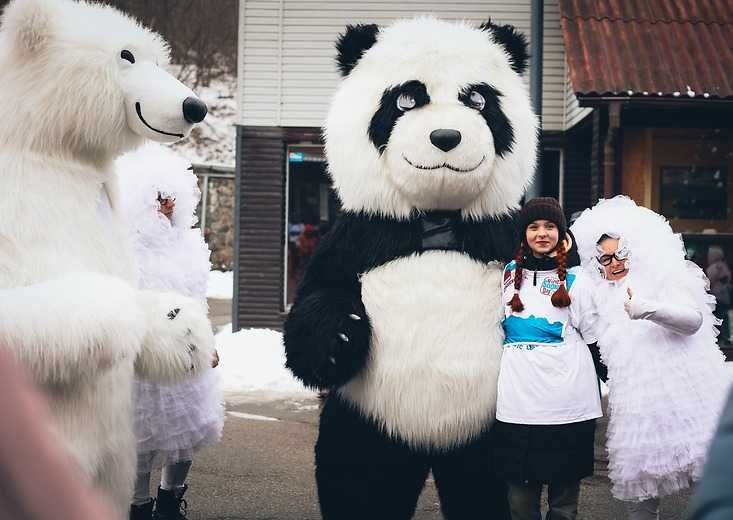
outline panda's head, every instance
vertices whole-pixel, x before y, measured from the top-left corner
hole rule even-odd
[[[536,161],[537,119],[533,113],[527,87],[520,75],[526,68],[528,58],[526,40],[510,26],[498,26],[489,22],[477,28],[463,23],[450,23],[430,17],[397,22],[386,28],[369,25],[349,26],[337,43],[339,68],[344,78],[332,101],[325,127],[326,151],[330,173],[344,209],[401,218],[409,216],[413,210],[460,209],[467,216],[476,218],[501,215],[516,207],[532,177]]]

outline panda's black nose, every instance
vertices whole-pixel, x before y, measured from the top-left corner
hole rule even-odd
[[[183,102],[183,113],[185,120],[189,123],[193,124],[201,122],[205,117],[207,113],[207,106],[200,99],[193,97],[187,97]]]
[[[459,131],[451,129],[436,129],[430,133],[430,142],[438,148],[445,152],[449,151],[456,147],[461,142],[461,134]]]

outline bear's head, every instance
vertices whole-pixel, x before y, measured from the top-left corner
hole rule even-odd
[[[68,155],[97,162],[109,160],[122,152],[135,148],[146,138],[161,142],[172,142],[187,136],[195,124],[205,118],[206,106],[193,92],[163,69],[169,62],[167,45],[161,37],[112,7],[75,0],[13,0],[4,11],[0,31],[0,92],[4,100],[0,109],[0,146],[32,150],[43,154]]]
[[[528,57],[526,39],[511,26],[499,26],[489,22],[477,27],[427,17],[397,22],[386,28],[369,25],[349,26],[337,43],[339,68],[344,78],[332,101],[325,127],[326,151],[330,173],[344,209],[401,218],[407,217],[415,210],[445,209],[462,211],[465,216],[476,218],[502,215],[516,207],[532,178],[536,160],[538,122],[532,110],[528,89],[520,74],[526,69]]]

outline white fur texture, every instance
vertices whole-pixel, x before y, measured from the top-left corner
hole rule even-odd
[[[140,325],[145,318],[136,300],[137,292],[121,279],[99,274],[85,273],[72,273],[63,277],[32,285],[3,290],[0,302],[0,345],[11,345],[23,363],[37,379],[55,385],[70,385],[92,373],[101,373],[126,359],[133,360],[136,354],[135,346],[140,345],[144,329]],[[100,291],[108,296],[102,300],[98,298]],[[74,320],[69,320],[70,315],[76,316]],[[99,327],[100,322],[105,324],[104,328]],[[45,297],[38,299],[40,293]],[[35,309],[31,314],[29,308]]]
[[[79,465],[117,509],[119,518],[126,518],[136,465],[131,402],[135,363],[151,374],[168,379],[176,374],[183,377],[205,361],[214,345],[209,330],[205,330],[206,314],[200,303],[164,295],[151,296],[135,289],[136,277],[125,226],[120,218],[112,163],[117,154],[141,144],[141,136],[128,124],[126,107],[132,92],[125,89],[120,53],[123,48],[135,51],[140,61],[166,61],[166,46],[160,38],[112,8],[67,0],[15,0],[5,9],[0,30],[0,93],[5,101],[0,107],[0,270],[0,341],[23,361],[39,385],[46,390],[59,436],[76,457]],[[168,320],[166,304],[182,306],[176,320]],[[168,73],[148,67],[151,85]],[[157,96],[181,97],[180,88],[155,92]],[[165,102],[151,112],[165,114],[170,111]],[[163,348],[154,351],[150,337],[154,335]],[[197,350],[191,353],[187,345],[196,342]]]
[[[176,230],[188,230],[197,223],[196,209],[201,196],[196,176],[190,169],[192,163],[166,146],[151,142],[147,142],[140,148],[119,157],[116,162],[116,170],[119,178],[121,207],[131,232],[145,237],[146,241],[158,240]],[[176,200],[171,222],[158,212],[159,206],[157,199],[158,192],[164,197],[171,197]]]
[[[199,230],[191,229],[196,220],[195,211],[200,195],[195,175],[189,170],[190,162],[164,146],[154,143],[148,143],[139,149],[121,156],[115,164],[119,180],[121,209],[126,219],[136,260],[138,285],[142,288],[168,290],[166,294],[145,291],[146,304],[150,307],[151,320],[141,355],[137,358],[136,367],[139,376],[160,381],[175,380],[188,371],[198,371],[211,363],[211,351],[207,348],[215,342],[207,316],[206,289],[210,267],[208,249]],[[175,207],[170,221],[159,212],[158,194],[175,199]],[[180,308],[180,313],[171,321],[167,316],[168,310]],[[180,349],[181,344],[194,347],[190,352]],[[193,298],[185,297],[181,294],[191,294]]]
[[[491,423],[495,414],[496,388],[503,341],[501,324],[503,309],[497,298],[501,291],[502,266],[498,263],[484,265],[456,252],[430,252],[395,260],[362,275],[362,297],[373,328],[370,359],[364,371],[339,391],[383,427],[388,434],[397,436],[416,448],[437,451],[448,449],[475,437]]]
[[[143,115],[150,125],[168,132],[188,135],[193,125],[185,121],[182,110],[183,99],[194,94],[162,68],[168,64],[168,47],[161,37],[111,7],[72,0],[16,0],[7,7],[3,15],[0,33],[0,89],[6,102],[0,105],[0,118],[5,128],[0,134],[0,146],[29,149],[51,154],[70,154],[100,163],[139,145],[143,137],[159,141],[173,141],[180,138],[154,132],[143,125],[135,112],[135,103],[140,102]],[[124,49],[134,53],[136,64],[131,64],[119,56]]]
[[[146,314],[149,318],[146,337],[143,342],[142,349],[135,362],[136,371],[141,377],[161,382],[174,382],[187,374],[193,374],[210,365],[213,357],[214,338],[210,322],[207,317],[208,310],[204,303],[175,293],[164,293],[143,291],[143,298],[146,304]],[[171,309],[179,309],[176,317],[171,319],[167,316]]]
[[[512,69],[504,48],[493,42],[491,34],[463,23],[450,23],[432,18],[420,18],[398,22],[379,31],[376,44],[366,51],[356,66],[340,85],[332,101],[325,125],[326,151],[330,173],[344,209],[404,218],[414,209],[461,209],[466,216],[477,217],[501,215],[518,206],[521,197],[532,178],[535,166],[538,122],[532,111],[527,87],[523,79]],[[398,120],[384,154],[380,156],[367,134],[371,118],[378,109],[383,92],[389,88],[412,80],[419,80],[426,85],[431,101],[427,106],[406,113]],[[512,151],[500,158],[495,156],[492,136],[481,116],[458,101],[458,94],[467,84],[486,83],[502,92],[501,105],[513,127],[515,140]],[[438,128],[460,129],[463,139],[458,146],[445,154],[430,143],[429,133]],[[447,163],[460,168],[471,168],[483,158],[480,166],[470,173],[456,173],[446,168],[430,171],[415,169],[403,160],[403,156],[422,165]]]

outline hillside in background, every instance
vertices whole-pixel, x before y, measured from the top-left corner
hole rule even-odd
[[[201,86],[194,89],[208,107],[209,111],[204,121],[195,127],[189,138],[174,144],[172,148],[180,152],[189,160],[194,163],[210,163],[234,166],[235,162],[235,141],[236,133],[235,124],[237,108],[236,103],[236,75],[226,74],[211,80],[208,86]]]

